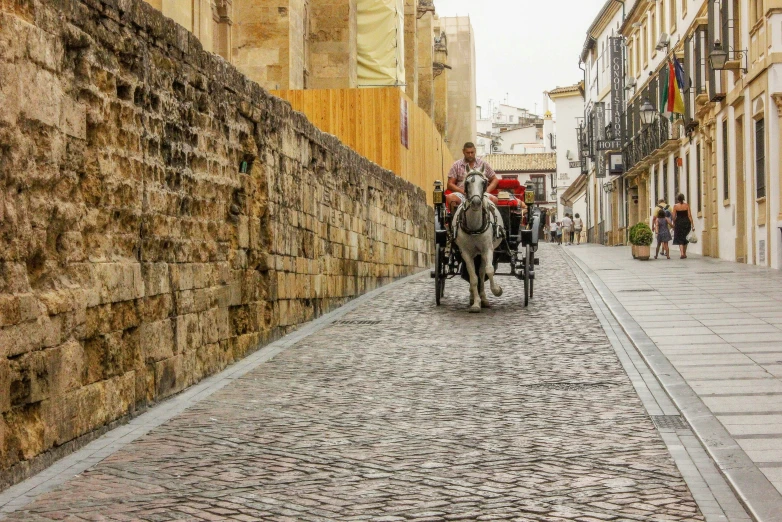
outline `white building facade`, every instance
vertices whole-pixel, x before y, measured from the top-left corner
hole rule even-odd
[[[581,162],[579,158],[579,146],[580,148],[578,125],[584,114],[583,84],[579,83],[573,86],[558,88],[549,91],[545,94],[555,105],[555,112],[556,116],[552,129],[553,138],[544,136],[547,146],[552,148],[556,154],[557,171],[553,184],[553,191],[558,203],[557,210],[557,218],[561,220],[565,213],[578,213],[583,217],[586,211],[585,198],[581,198],[582,207],[577,210],[571,205],[566,205],[559,197],[574,183],[581,173]]]
[[[621,145],[612,134],[614,117],[624,112],[624,99],[614,100],[616,89],[612,93],[611,70],[611,45],[615,38],[621,38],[620,32],[627,10],[631,10],[638,0],[628,0],[623,3],[612,0],[607,0],[587,31],[587,35],[580,57],[580,66],[584,72],[584,112],[579,131],[581,147],[582,173],[587,176],[584,197],[588,210],[585,220],[589,241],[607,244],[615,244],[617,239],[612,233],[614,229],[624,231],[628,220],[629,202],[625,197],[612,198],[609,191],[614,190],[614,181],[622,176],[609,175],[608,153],[621,153]],[[619,196],[625,191],[620,188]]]

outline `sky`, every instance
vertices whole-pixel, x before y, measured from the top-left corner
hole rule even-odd
[[[434,0],[438,16],[469,15],[475,33],[477,62],[477,102],[486,112],[490,97],[495,104],[504,102],[507,96],[510,104],[528,109],[542,114],[543,91],[574,84],[583,79],[583,73],[578,67],[578,59],[589,27],[606,0]]]

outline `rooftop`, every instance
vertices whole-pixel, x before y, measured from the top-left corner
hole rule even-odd
[[[578,84],[565,87],[558,87],[552,90],[548,91],[548,96],[551,98],[565,96],[570,95],[583,94],[583,82],[576,83]]]
[[[497,172],[556,172],[556,153],[538,153],[536,154],[493,154],[487,155],[482,158],[485,161]]]

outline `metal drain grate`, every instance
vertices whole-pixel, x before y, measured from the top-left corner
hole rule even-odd
[[[618,292],[655,292],[658,290],[652,289],[627,289],[623,290],[618,290]]]
[[[689,426],[683,417],[679,415],[653,415],[651,418],[658,429],[689,429]]]
[[[369,325],[376,325],[382,323],[378,320],[340,320],[342,321],[336,321],[335,325],[336,324],[341,325],[362,325],[360,326]]]
[[[523,387],[529,389],[553,390],[560,391],[581,391],[602,390],[607,389],[612,385],[605,383],[578,383],[556,382],[550,383],[541,383],[525,385],[520,385]]]
[[[598,268],[600,269],[596,269],[596,271],[619,271],[623,269],[618,268]]]
[[[704,271],[702,272],[694,272],[697,274],[732,274],[736,272],[731,271]]]

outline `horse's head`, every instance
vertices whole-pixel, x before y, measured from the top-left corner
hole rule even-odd
[[[465,190],[465,195],[468,203],[472,206],[482,206],[483,197],[488,186],[488,180],[484,174],[484,168],[482,165],[480,169],[472,169],[467,173],[464,184]]]

